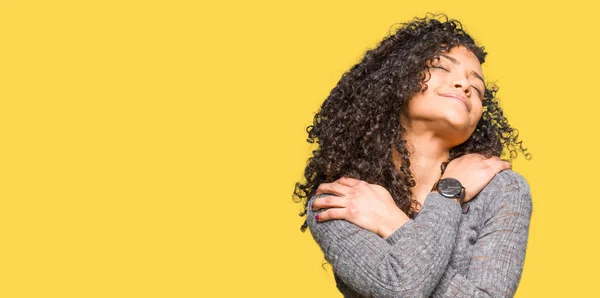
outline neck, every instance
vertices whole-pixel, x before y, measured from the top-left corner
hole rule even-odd
[[[434,133],[430,131],[420,131],[408,128],[405,134],[407,149],[410,155],[410,170],[414,177],[416,184],[411,190],[414,199],[423,204],[433,185],[437,181],[441,178],[441,164],[448,160],[450,148],[445,140]],[[394,163],[398,169],[402,163],[398,152],[394,148],[393,153]]]

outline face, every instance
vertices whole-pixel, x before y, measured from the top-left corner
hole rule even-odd
[[[464,47],[455,47],[441,55],[439,60],[432,61],[429,69],[430,77],[426,83],[427,89],[418,93],[408,102],[408,125],[413,129],[429,131],[447,140],[452,147],[458,145],[469,139],[482,115],[482,104],[485,87],[481,65],[475,55]]]

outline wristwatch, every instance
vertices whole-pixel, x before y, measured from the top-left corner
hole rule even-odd
[[[465,194],[465,189],[462,185],[457,179],[453,178],[444,178],[437,181],[433,186],[431,191],[438,191],[442,196],[453,199],[457,199],[461,206],[465,198],[466,192]]]

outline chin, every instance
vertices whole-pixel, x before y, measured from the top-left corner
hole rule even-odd
[[[444,116],[445,119],[449,126],[450,126],[456,129],[462,130],[466,130],[470,128],[471,126],[469,114],[466,111],[453,109],[451,110],[447,110]]]
[[[460,141],[457,145],[462,143],[468,139],[471,135],[474,130],[474,126],[470,122],[470,120],[466,114],[461,115],[455,115],[452,117],[446,117],[446,127],[447,125],[446,133],[452,136],[452,139]]]

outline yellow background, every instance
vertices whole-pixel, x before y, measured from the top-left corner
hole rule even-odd
[[[513,168],[525,176],[532,188],[534,210],[525,267],[517,297],[589,297],[597,291],[599,198],[598,193],[597,125],[599,108],[597,40],[599,27],[596,7],[585,1],[542,2],[470,1],[228,1],[204,3],[193,1],[2,1],[0,5],[0,297],[339,297],[329,267],[322,268],[323,255],[308,233],[300,233],[300,205],[292,202],[291,194],[310,153],[305,131],[314,113],[345,71],[389,32],[391,25],[430,12],[443,12],[462,21],[466,28],[490,53],[484,68],[486,77],[500,86],[499,98],[512,125],[517,128],[534,158],[529,162],[520,157]]]

